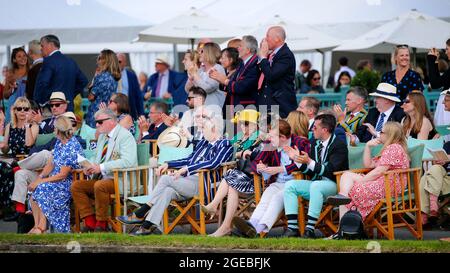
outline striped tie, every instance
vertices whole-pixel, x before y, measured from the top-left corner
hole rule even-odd
[[[106,140],[104,145],[103,147],[100,163],[104,163],[106,159],[106,156],[108,148],[109,137],[107,136],[106,135]]]

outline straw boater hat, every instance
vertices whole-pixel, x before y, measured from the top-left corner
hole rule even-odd
[[[397,94],[397,88],[394,86],[388,83],[379,83],[375,92],[368,94],[371,96],[380,97],[396,102],[401,102],[399,97]]]
[[[443,93],[442,91],[440,95],[449,95],[450,97],[450,88],[446,90],[444,90]]]
[[[158,138],[157,143],[160,148],[162,145],[180,148],[184,148],[187,147],[187,143],[188,143],[187,137],[182,134],[181,132],[181,128],[176,126],[172,126],[162,132]]]
[[[62,92],[53,92],[50,97],[49,102],[54,102],[59,101],[67,103],[69,103],[69,102],[66,98],[65,94]]]

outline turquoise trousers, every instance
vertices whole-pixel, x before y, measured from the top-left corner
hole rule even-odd
[[[323,203],[328,196],[335,195],[337,192],[337,186],[335,182],[328,179],[323,180],[318,180],[314,181],[304,180],[292,180],[286,183],[284,193],[284,200],[285,214],[287,215],[298,214],[298,196],[302,196],[304,199],[309,200],[309,204],[308,215],[315,218],[319,218],[322,209]]]

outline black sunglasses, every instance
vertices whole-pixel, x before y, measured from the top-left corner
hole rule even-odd
[[[95,121],[96,123],[100,125],[101,125],[105,122],[104,121],[110,120],[112,118],[104,118],[106,119],[96,120]]]
[[[56,104],[50,104],[50,106],[51,108],[56,107],[57,108],[61,106],[62,104],[63,103],[58,103]]]
[[[28,107],[15,107],[15,111],[16,110],[19,112],[23,111],[27,112],[31,109]]]
[[[313,80],[320,80],[322,78],[320,77],[316,78],[313,78]]]
[[[410,47],[406,44],[400,44],[402,45],[398,45],[395,47],[400,48],[408,48]]]
[[[405,99],[404,102],[405,103],[410,103],[410,100],[409,99]]]

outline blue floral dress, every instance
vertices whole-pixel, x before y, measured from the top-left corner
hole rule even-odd
[[[70,210],[71,192],[72,176],[70,173],[64,180],[56,182],[40,184],[35,190],[32,195],[32,197],[37,203],[49,222],[56,232],[62,233],[66,233],[70,232]],[[71,167],[73,169],[80,168],[77,162],[77,155],[79,154],[84,156],[83,149],[75,137],[72,137],[65,146],[59,139],[55,145],[53,156],[53,160],[54,168],[49,177],[58,174],[63,166]]]
[[[113,77],[110,73],[105,71],[97,75],[94,79],[93,85],[91,89],[91,93],[95,96],[95,101],[90,104],[88,108],[88,112],[86,114],[86,122],[91,128],[96,128],[95,120],[94,115],[99,109],[100,102],[104,102],[107,106],[111,96],[111,95],[117,92],[118,83]]]

